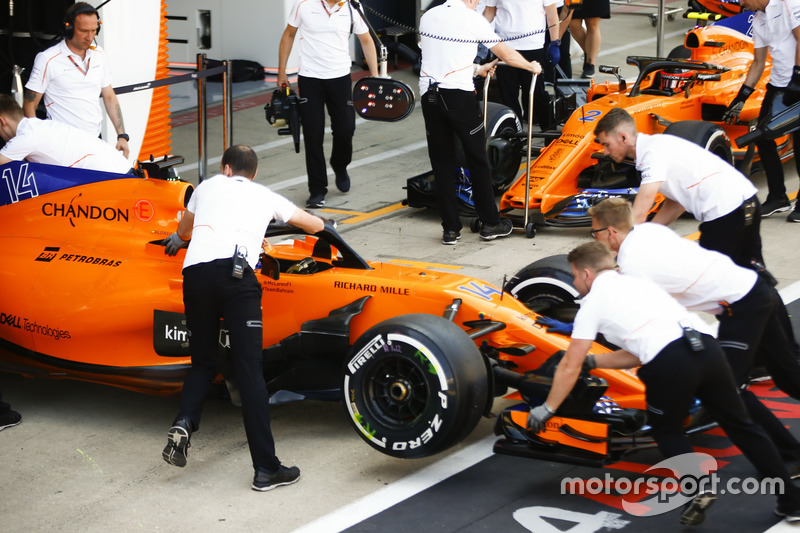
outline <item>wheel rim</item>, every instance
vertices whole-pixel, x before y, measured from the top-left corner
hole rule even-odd
[[[376,419],[386,426],[395,429],[412,428],[419,419],[425,414],[430,396],[430,390],[424,374],[421,368],[408,358],[398,357],[387,357],[373,368],[372,372],[366,377],[369,385],[365,390],[365,406]]]

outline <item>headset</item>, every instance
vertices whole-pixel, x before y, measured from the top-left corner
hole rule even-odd
[[[62,30],[64,37],[68,40],[72,39],[74,35],[74,23],[77,16],[83,14],[96,15],[98,18],[97,35],[99,35],[101,28],[101,23],[98,11],[91,5],[85,2],[78,2],[69,7],[65,13],[63,23]]]

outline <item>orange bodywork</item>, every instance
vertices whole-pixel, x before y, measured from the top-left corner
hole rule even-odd
[[[741,112],[739,124],[730,125],[719,122],[724,111],[740,89],[753,58],[753,41],[740,32],[721,26],[694,27],[686,36],[685,45],[691,52],[691,61],[722,68],[716,70],[697,68],[697,75],[688,89],[671,95],[655,94],[647,89],[656,83],[658,71],[640,77],[639,81],[621,90],[618,81],[593,82],[587,94],[587,103],[573,112],[564,125],[560,137],[545,147],[531,164],[529,171],[528,208],[536,225],[559,225],[564,224],[587,225],[591,222],[584,212],[594,200],[590,195],[579,207],[581,211],[571,214],[566,211],[567,205],[584,187],[579,186],[579,176],[595,169],[603,150],[595,141],[593,130],[598,120],[614,107],[623,107],[633,116],[640,132],[651,134],[663,133],[668,124],[683,121],[713,121],[720,125],[731,140],[734,158],[743,159],[745,150],[736,146],[734,139],[747,133],[757,119],[772,64],[768,61],[764,74]],[[523,171],[517,180],[502,196],[500,208],[506,213],[525,208],[525,196],[527,172]],[[777,140],[783,157],[790,153],[785,137]],[[629,58],[629,63],[647,60],[655,58]],[[637,189],[631,188],[626,195],[632,197]]]
[[[185,182],[101,173],[26,163],[11,163],[1,168],[6,188],[0,187],[0,240],[5,251],[0,278],[3,301],[0,319],[0,369],[32,376],[82,379],[154,394],[178,393],[190,361],[183,314],[181,269],[185,251],[172,258],[164,254],[162,240],[174,232],[193,186]],[[318,237],[296,234],[270,236],[264,250],[282,265],[279,280],[257,271],[263,290],[265,373],[268,381],[291,366],[297,375],[292,380],[275,381],[288,388],[328,387],[331,383],[341,384],[341,371],[349,354],[320,353],[304,354],[295,361],[269,357],[271,347],[290,344],[291,337],[310,330],[333,312],[366,297],[363,307],[350,319],[348,345],[352,345],[367,329],[388,318],[410,313],[427,313],[440,316],[455,299],[462,302],[453,320],[468,332],[466,322],[490,319],[506,326],[473,339],[479,347],[499,349],[524,345],[536,348],[526,355],[499,352],[499,364],[520,372],[536,369],[547,357],[568,346],[568,337],[550,334],[534,322],[537,315],[507,293],[479,279],[433,269],[363,261],[332,229],[328,230],[338,240],[326,248],[318,246]],[[608,394],[624,407],[644,408],[643,386],[633,374],[612,370],[594,372],[609,382]],[[312,255],[319,270],[313,273],[286,273],[286,267]],[[302,377],[318,372],[325,375],[314,381]],[[596,344],[596,352],[608,350]]]

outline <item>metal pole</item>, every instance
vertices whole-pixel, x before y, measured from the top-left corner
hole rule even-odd
[[[198,169],[199,183],[207,176],[207,109],[206,79],[201,77],[197,79],[198,119]],[[197,53],[197,71],[201,71],[205,70],[205,66],[206,54]]]
[[[224,60],[223,65],[227,68],[223,73],[223,127],[224,131],[223,144],[223,151],[227,150],[233,144],[233,115],[232,92],[232,84],[233,64],[233,60]]]
[[[665,0],[658,0],[657,29],[657,49],[656,53],[657,57],[664,57],[664,29],[665,7]]]

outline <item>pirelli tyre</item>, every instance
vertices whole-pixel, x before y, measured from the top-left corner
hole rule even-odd
[[[718,125],[713,123],[702,121],[679,121],[671,124],[665,129],[664,133],[673,135],[690,141],[713,153],[732,165],[734,164],[733,154],[730,141],[723,129]]]
[[[343,388],[346,406],[352,424],[362,438],[376,450],[397,458],[420,458],[436,454],[459,442],[473,430],[485,409],[489,396],[488,374],[482,356],[469,336],[457,325],[441,317],[425,314],[408,314],[387,320],[366,331],[355,343],[345,367]]]
[[[510,293],[527,307],[536,312],[563,321],[572,321],[578,306],[576,301],[579,297],[578,291],[574,288],[570,265],[564,254],[547,257],[529,264],[514,275],[504,286],[503,290]]]

